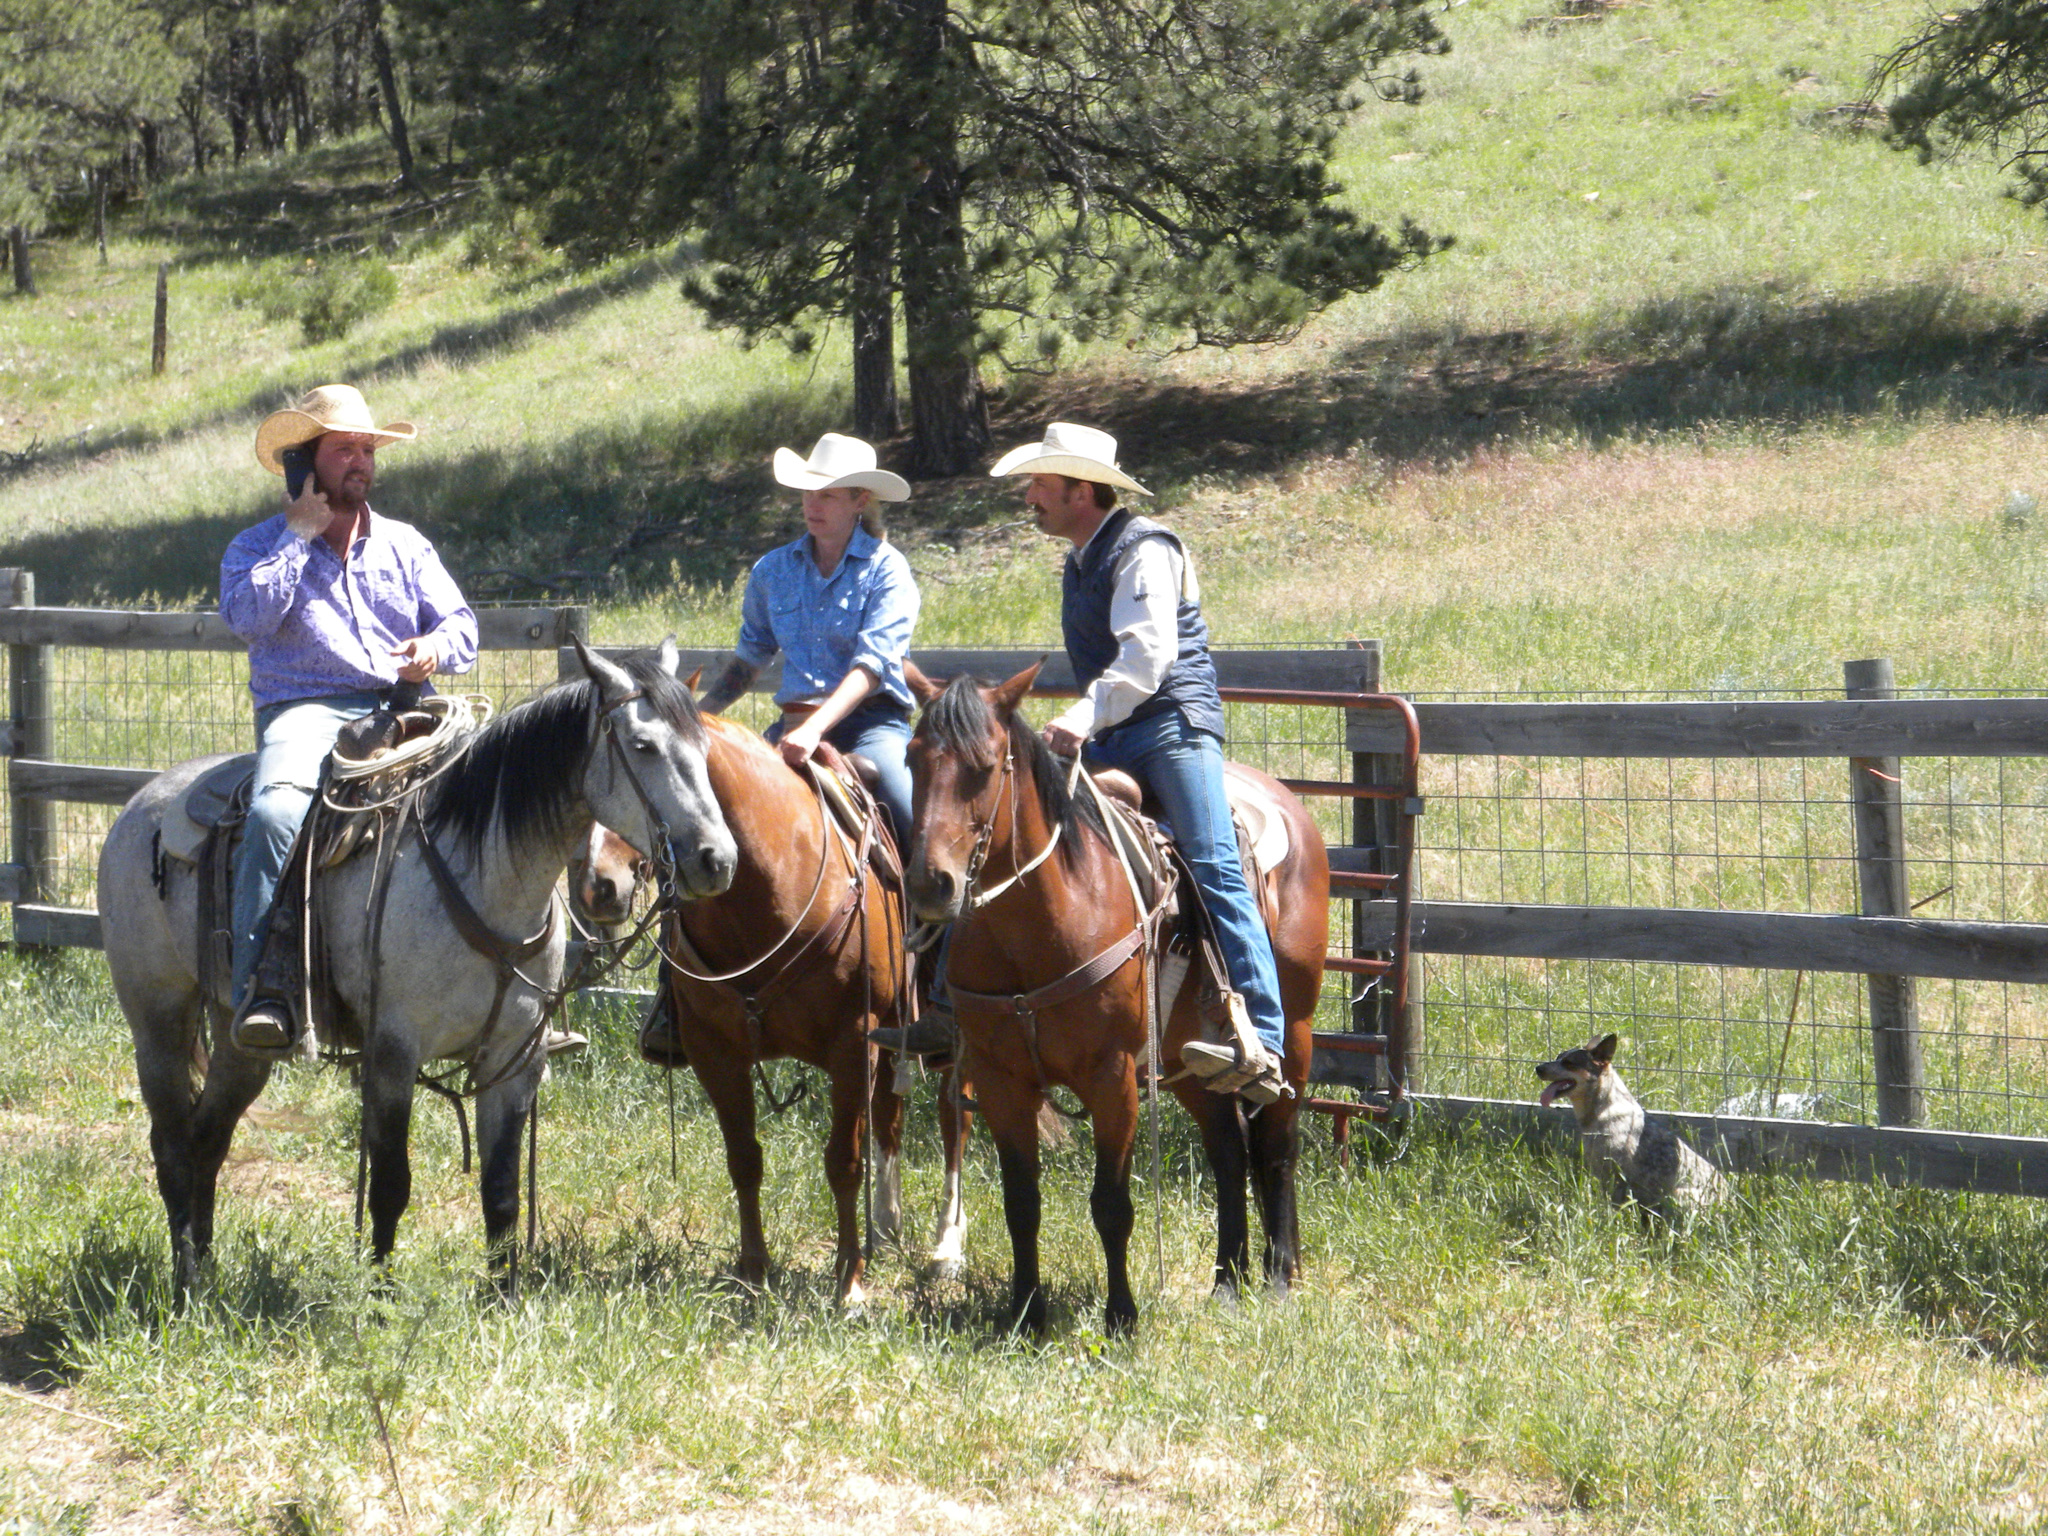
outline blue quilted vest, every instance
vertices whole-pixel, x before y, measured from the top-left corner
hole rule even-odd
[[[1062,628],[1065,646],[1079,685],[1085,690],[1117,658],[1120,647],[1109,620],[1118,559],[1129,546],[1144,538],[1165,538],[1186,556],[1178,537],[1163,526],[1118,508],[1083,550],[1069,552],[1063,572]],[[1178,708],[1194,728],[1224,740],[1226,729],[1206,624],[1199,608],[1182,595],[1177,606],[1178,655],[1156,692],[1114,729]]]

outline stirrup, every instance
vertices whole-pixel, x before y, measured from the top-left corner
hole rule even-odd
[[[245,1055],[269,1061],[289,1061],[298,1051],[298,1035],[289,1006],[280,1000],[268,997],[248,1000],[232,1021],[230,1033],[234,1046]]]
[[[1281,1061],[1262,1042],[1254,1052],[1243,1052],[1232,1046],[1191,1039],[1181,1047],[1181,1060],[1189,1072],[1210,1092],[1237,1095],[1262,1108],[1293,1092],[1284,1079]]]
[[[884,1027],[870,1031],[868,1038],[879,1046],[903,1055],[936,1056],[950,1054],[955,1047],[958,1034],[950,1011],[931,1008],[910,1025]]]

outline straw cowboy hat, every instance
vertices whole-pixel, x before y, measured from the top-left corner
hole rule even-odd
[[[1116,466],[1116,439],[1104,431],[1076,424],[1057,422],[1048,425],[1042,442],[1021,446],[1004,455],[990,470],[991,477],[1045,473],[1114,486],[1150,497],[1151,492]]]
[[[285,473],[277,455],[283,450],[333,432],[372,436],[387,442],[414,439],[416,430],[409,421],[377,425],[361,393],[351,385],[333,384],[309,390],[294,407],[274,412],[260,424],[254,445],[257,461],[274,474]]]
[[[803,490],[823,490],[841,487],[865,488],[885,501],[904,501],[910,497],[910,485],[898,475],[878,468],[875,449],[863,440],[829,432],[818,440],[807,461],[785,447],[778,448],[773,457],[774,479],[783,486]]]

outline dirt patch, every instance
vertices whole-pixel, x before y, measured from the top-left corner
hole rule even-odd
[[[1565,1505],[1561,1494],[1548,1494],[1487,1474],[1458,1479],[1417,1469],[1398,1478],[1395,1485],[1408,1506],[1393,1528],[1403,1536],[1428,1536],[1440,1532],[1487,1532],[1513,1536],[1538,1536],[1582,1529],[1582,1519]]]
[[[194,1522],[174,1490],[166,1488],[122,1447],[120,1427],[70,1406],[66,1391],[30,1396],[10,1390],[0,1393],[0,1437],[8,1446],[8,1463],[21,1473],[38,1501],[53,1514],[84,1515],[84,1527],[94,1532],[162,1536],[202,1536],[223,1528]]]

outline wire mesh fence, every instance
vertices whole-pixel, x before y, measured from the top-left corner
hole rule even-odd
[[[1840,758],[1666,759],[1425,755],[1422,774],[1430,808],[1418,835],[1417,895],[1424,900],[1849,914],[1861,910],[1848,761]],[[1820,1119],[1869,1122],[1875,1118],[1870,1016],[1865,979],[1855,975],[1629,962],[1552,961],[1432,954],[1425,957],[1425,1046],[1415,1087],[1462,1096],[1528,1098],[1534,1062],[1611,1030],[1625,1039],[1618,1063],[1637,1095],[1654,1108],[1768,1115],[1778,1106]],[[1908,891],[1918,915],[1992,922],[2048,922],[2048,758],[1911,758],[1901,767]],[[2038,987],[1922,978],[1915,982],[1930,1129],[2048,1135],[2048,1025]],[[1839,699],[1840,694],[1725,691],[1678,696],[1708,700]],[[1422,695],[1440,701],[1557,701],[1557,694]],[[1571,702],[1641,697],[1579,694]]]
[[[1834,913],[1860,910],[1847,764],[1842,759],[1424,756],[1422,784],[1429,808],[1418,829],[1416,895],[1420,900]],[[1609,1030],[1625,1037],[1620,1066],[1652,1108],[1762,1113],[1795,1094],[1820,1118],[1869,1122],[1874,1116],[1869,1014],[1861,976],[1636,962],[1533,960],[1430,954],[1423,959],[1421,1037],[1411,1088],[1464,1097],[1530,1098],[1533,1062]],[[2048,923],[2048,758],[1912,758],[1902,772],[1910,897],[1927,917]],[[252,746],[245,659],[234,652],[59,647],[51,654],[51,755],[69,763],[149,767]],[[2048,1136],[2048,1025],[2039,987],[1922,979],[1917,985],[1930,1127]],[[1346,780],[1353,770],[1342,711],[1297,705],[1231,704],[1231,755],[1282,778]],[[91,908],[95,857],[113,808],[59,803],[47,903]],[[461,685],[504,707],[556,679],[555,651],[489,651]],[[1362,979],[1330,973],[1317,1027],[1343,1029]],[[1350,803],[1324,799],[1311,807],[1328,843],[1351,841]],[[1714,691],[1685,696],[1700,699],[1839,699],[1817,692]],[[1559,701],[1560,694],[1417,695],[1424,701]],[[1334,901],[1331,949],[1349,949],[1351,904]],[[758,729],[772,718],[766,697],[753,696],[734,711]],[[1586,692],[1572,700],[1622,700],[1644,695]]]

